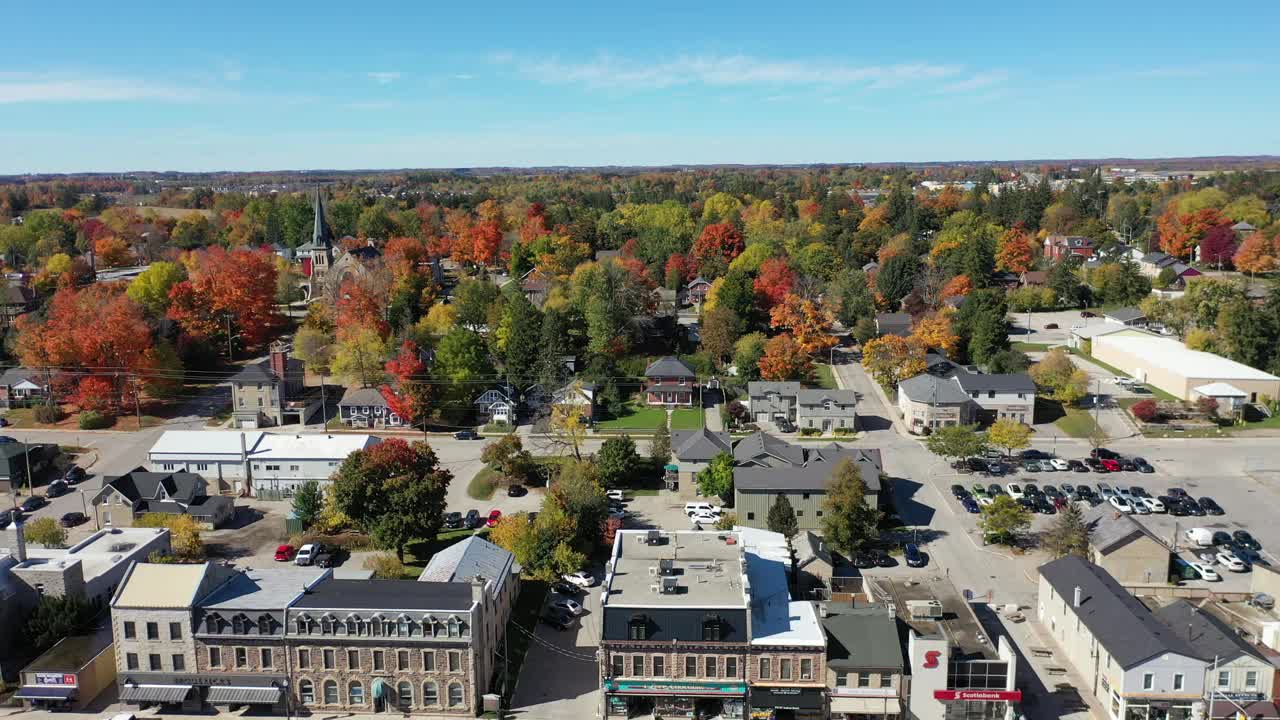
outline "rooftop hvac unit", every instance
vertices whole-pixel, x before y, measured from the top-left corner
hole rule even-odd
[[[661,590],[662,594],[675,594],[678,590],[678,580],[674,577],[663,577],[661,581]]]
[[[661,543],[662,534],[660,530],[648,530],[644,536],[645,542],[649,545],[657,545]]]
[[[668,558],[661,558],[658,562],[659,573],[662,575],[671,575],[674,571],[674,563],[672,559]]]
[[[909,615],[913,619],[927,619],[938,620],[943,617],[943,612],[941,603],[936,600],[908,600],[906,603]]]

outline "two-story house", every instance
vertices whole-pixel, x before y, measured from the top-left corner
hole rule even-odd
[[[1133,720],[1137,718],[1189,720],[1202,701],[1209,664],[1201,658],[1202,652],[1187,640],[1185,630],[1175,630],[1164,624],[1107,572],[1080,557],[1067,556],[1040,566],[1037,611],[1039,622],[1058,647],[1064,662],[1070,663],[1086,682],[1078,690],[1094,694],[1112,720]]]
[[[206,480],[198,474],[187,472],[152,472],[140,467],[124,475],[103,477],[103,487],[91,500],[98,523],[103,526],[130,527],[136,519],[151,513],[190,515],[202,528],[216,529],[232,518],[235,511],[233,499],[225,496],[207,494]]]
[[[824,433],[838,431],[852,433],[857,429],[857,393],[853,390],[801,389],[796,398],[796,424],[802,430],[818,430]]]
[[[674,356],[666,356],[651,362],[644,372],[646,380],[646,401],[647,405],[672,406],[694,406],[696,393],[700,403],[700,393],[695,372],[686,362]]]
[[[1215,613],[1213,607],[1201,608],[1185,599],[1179,599],[1153,611],[1157,619],[1175,632],[1183,633],[1202,661],[1208,664],[1205,685],[1219,709],[1237,702],[1241,705],[1273,699],[1277,670],[1272,661]],[[1215,712],[1208,717],[1222,717],[1235,714],[1233,707],[1225,713]]]
[[[392,428],[403,427],[407,424],[403,418],[393,410],[383,393],[377,388],[352,388],[346,389],[338,404],[340,420],[351,428]]]
[[[1054,234],[1046,237],[1044,243],[1044,255],[1046,259],[1056,262],[1061,261],[1071,256],[1079,256],[1087,259],[1094,255],[1095,250],[1092,238],[1085,236],[1069,236]]]
[[[748,385],[748,406],[751,418],[756,422],[772,422],[780,417],[792,422],[796,422],[796,413],[797,397],[801,390],[800,383],[793,381],[750,381]]]
[[[275,344],[272,348],[268,359],[245,367],[229,380],[232,397],[232,423],[234,427],[245,428],[268,427],[289,424],[305,424],[312,415],[320,409],[321,399],[318,393],[305,393],[303,361],[289,357],[286,346]]]
[[[676,480],[682,493],[692,497],[697,474],[708,467],[711,461],[721,453],[732,453],[733,443],[729,433],[721,431],[712,431],[705,428],[694,430],[675,430],[671,432],[671,446],[673,463],[676,467]]]
[[[1033,424],[1036,393],[1035,382],[1025,373],[1001,374],[982,373],[975,367],[960,366],[940,355],[931,353],[927,356],[928,368],[924,373],[901,381],[898,385],[898,410],[912,433],[919,434],[933,428],[976,423],[989,424],[998,419],[1011,419],[1028,425]]]
[[[699,305],[704,302],[707,295],[711,287],[711,283],[707,280],[699,276],[690,281],[685,288],[685,293],[686,303],[690,305]]]
[[[580,380],[573,380],[563,387],[555,391],[548,402],[553,409],[557,407],[562,408],[561,412],[569,414],[576,414],[584,419],[589,423],[594,419],[598,388],[594,383]]]
[[[516,424],[520,394],[512,385],[503,384],[488,389],[473,401],[478,422],[483,423],[495,423]]]

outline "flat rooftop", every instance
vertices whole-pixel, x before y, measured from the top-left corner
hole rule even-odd
[[[278,610],[286,607],[306,590],[330,575],[330,571],[317,567],[280,566],[265,568],[250,568],[238,573],[229,581],[210,594],[199,603],[201,607],[210,610],[233,610],[238,609],[261,610]]]
[[[1247,380],[1270,381],[1280,380],[1277,376],[1212,353],[1188,349],[1181,341],[1126,327],[1127,332],[1099,336],[1094,343],[1115,347],[1138,357],[1151,366],[1161,368],[1189,378],[1209,378],[1217,380]]]
[[[108,625],[82,635],[70,636],[61,640],[22,670],[26,672],[51,672],[72,673],[80,670],[96,657],[111,647],[113,640],[111,629]]]
[[[744,555],[740,536],[734,532],[698,531],[669,532],[637,530],[617,532],[611,571],[604,583],[603,605],[645,607],[745,608],[748,602],[745,579]],[[659,569],[665,565],[665,577],[673,579],[677,591],[664,593],[653,589],[662,582],[664,576]],[[650,545],[650,532],[657,541]]]
[[[875,585],[889,596],[889,600],[894,603],[898,618],[920,635],[930,637],[945,637],[958,652],[952,658],[999,660],[996,649],[974,613],[970,605],[949,581],[941,579],[926,583],[904,579],[874,578]],[[909,609],[911,601],[938,601],[942,608],[942,618],[938,620],[913,618]]]
[[[67,549],[49,549],[27,545],[28,560],[16,567],[20,568],[60,563],[67,565],[79,561],[84,579],[88,581],[100,576],[122,563],[138,560],[143,547],[168,531],[160,528],[116,528],[96,532],[85,540]]]

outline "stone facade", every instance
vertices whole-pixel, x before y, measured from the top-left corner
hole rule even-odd
[[[606,646],[603,669],[606,675],[616,679],[650,679],[657,678],[690,681],[731,681],[742,682],[747,661],[747,645],[741,644],[719,647],[680,647],[672,649],[670,643],[655,642]]]
[[[294,703],[317,713],[340,711],[359,713],[381,712],[394,709],[405,713],[455,714],[461,716],[477,715],[475,679],[467,641],[429,647],[395,638],[370,638],[358,645],[349,640],[336,638],[327,642],[317,638],[317,642],[300,642],[290,648],[294,682],[290,684]],[[381,680],[391,689],[385,701],[374,697],[374,685]]]

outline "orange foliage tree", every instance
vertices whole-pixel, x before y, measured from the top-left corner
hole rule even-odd
[[[922,373],[926,370],[925,349],[919,342],[894,335],[887,335],[866,342],[863,347],[862,365],[882,386],[893,387],[902,380]]]
[[[348,278],[340,285],[336,319],[337,336],[340,341],[350,332],[356,332],[365,328],[373,328],[384,340],[390,333],[390,326],[385,318],[385,300],[377,296],[363,284],[354,279]]]
[[[762,378],[766,380],[784,380],[802,378],[810,373],[811,365],[809,356],[790,334],[782,334],[770,339],[766,342],[758,365]]]
[[[277,328],[280,320],[275,303],[277,268],[274,254],[264,248],[239,248],[229,251],[215,246],[186,254],[182,260],[188,271],[188,279],[173,286],[170,291],[171,304],[168,314],[191,338],[206,339],[224,329],[225,316],[230,315],[236,331],[246,345],[255,346],[264,343]]]
[[[1175,203],[1171,203],[1157,220],[1161,249],[1172,256],[1184,259],[1190,259],[1192,250],[1208,230],[1215,226],[1231,222],[1216,208],[1206,208],[1185,214],[1178,214]]]
[[[132,256],[128,244],[123,240],[113,235],[109,235],[100,238],[93,243],[94,253],[98,265],[102,267],[119,267],[127,265],[131,262]]]
[[[951,311],[947,309],[931,316],[917,321],[909,340],[924,349],[938,349],[950,356],[955,352],[958,346],[959,337],[952,332]]]
[[[1277,267],[1275,247],[1259,232],[1254,232],[1244,238],[1232,259],[1237,270],[1250,273],[1263,273],[1272,271]]]
[[[833,319],[829,313],[814,302],[789,293],[770,312],[770,324],[774,330],[788,330],[796,343],[805,352],[811,355],[825,350],[836,345],[836,339],[832,334]]]
[[[972,292],[973,288],[970,278],[966,275],[961,274],[951,278],[943,287],[940,292],[941,299],[946,299],[951,297],[966,296]]]
[[[1033,266],[1035,245],[1028,234],[1020,227],[1015,227],[1004,232],[999,240],[995,260],[997,269],[1020,274],[1027,271]]]
[[[383,250],[383,256],[386,265],[396,280],[412,275],[419,271],[420,267],[429,257],[428,244],[418,238],[410,237],[392,237],[386,243]]]

